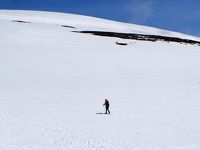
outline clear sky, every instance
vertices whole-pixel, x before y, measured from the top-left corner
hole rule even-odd
[[[11,9],[34,10],[40,10],[62,12],[93,16],[108,19],[124,22],[139,24],[170,30],[198,36],[200,36],[200,0],[0,0],[0,9]]]

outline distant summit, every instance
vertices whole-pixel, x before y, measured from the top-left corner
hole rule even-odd
[[[200,41],[200,38],[184,34],[160,29],[139,25],[124,23],[103,19],[92,17],[79,15],[62,13],[49,12],[41,11],[35,11],[13,10],[0,10],[0,19],[4,20],[13,21],[23,22],[42,23],[56,25],[65,27],[69,27],[76,28],[75,32],[76,31],[98,31],[107,32],[124,33],[131,34],[150,35],[172,37],[191,40],[198,41]]]

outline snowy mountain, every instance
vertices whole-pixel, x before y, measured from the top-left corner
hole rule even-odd
[[[167,150],[200,149],[200,122],[198,118],[200,114],[200,67],[200,49],[199,44],[200,38],[174,32],[148,27],[106,20],[92,17],[68,14],[48,12],[0,10],[0,86],[0,149],[5,150],[65,150],[78,150],[82,149],[93,150]],[[105,97],[110,101],[110,115],[105,115],[103,104]],[[152,37],[156,39],[151,41]]]

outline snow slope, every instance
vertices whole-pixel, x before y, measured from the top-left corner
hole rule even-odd
[[[176,37],[183,38],[200,41],[199,37],[190,36],[185,34],[158,29],[156,28],[137,25],[113,21],[97,18],[85,16],[70,14],[48,12],[30,11],[13,10],[13,11],[4,10],[0,10],[0,18],[3,20],[19,20],[36,23],[42,23],[58,25],[64,25],[73,26],[77,28],[79,30],[85,30],[92,31],[90,30],[120,32],[125,33],[129,33],[146,34],[159,35],[172,37]]]
[[[198,39],[197,37],[141,26],[121,23],[84,16],[46,12],[16,11],[1,10],[0,15],[0,119],[0,149],[5,150],[74,150],[169,150],[200,150],[200,122],[199,118],[200,112],[200,47],[196,45],[186,45],[175,43],[138,41],[96,36],[70,32],[76,30],[94,30],[146,33],[150,34],[171,35],[184,38]],[[103,103],[105,98],[109,99],[111,104],[111,115],[104,115]],[[115,44],[116,41],[130,43],[126,46],[120,46]],[[19,20],[28,21],[33,23],[24,23],[12,22],[12,20]],[[76,29],[59,27],[63,24],[76,27]]]

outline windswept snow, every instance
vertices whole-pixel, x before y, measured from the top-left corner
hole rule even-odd
[[[96,36],[70,32],[75,29],[57,27],[57,25],[64,25],[73,26],[80,30],[84,29],[109,30],[115,30],[123,32],[143,32],[151,34],[174,35],[184,38],[190,37],[177,33],[146,27],[121,23],[89,17],[76,15],[44,12],[22,11],[10,11],[2,10],[0,14],[0,94],[0,149],[5,150],[82,150],[196,150],[200,150],[200,122],[199,118],[200,112],[200,46],[172,43],[139,41]],[[104,115],[103,103],[105,98],[109,99],[111,104],[111,115]],[[128,46],[120,46],[115,44],[116,41],[128,43]],[[12,20],[22,20],[33,23],[24,23],[12,22]]]

